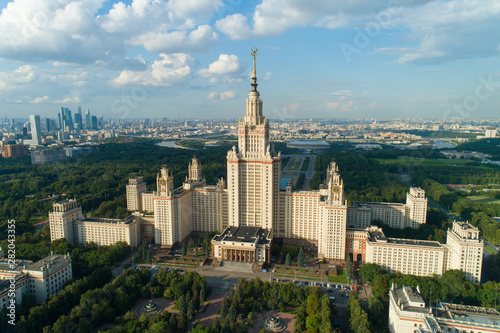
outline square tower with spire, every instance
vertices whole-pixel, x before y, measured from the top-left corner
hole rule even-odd
[[[252,50],[253,66],[252,88],[246,103],[246,114],[243,119],[239,121],[238,130],[238,148],[234,147],[227,153],[228,177],[228,218],[230,226],[246,226],[273,229],[277,223],[281,172],[281,153],[276,153],[269,143],[269,123],[263,115],[262,108],[263,103],[257,90],[256,61],[258,50]]]

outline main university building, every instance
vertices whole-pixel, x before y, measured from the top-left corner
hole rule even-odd
[[[269,120],[264,117],[257,83],[254,54],[252,89],[246,102],[246,114],[238,126],[238,145],[227,152],[227,183],[222,179],[215,185],[207,185],[202,176],[201,163],[194,157],[189,166],[189,175],[180,188],[174,188],[173,173],[164,165],[157,176],[157,191],[147,192],[143,177],[131,178],[127,187],[127,208],[135,214],[123,220],[84,217],[76,201],[68,200],[54,204],[54,211],[49,214],[52,239],[65,238],[74,244],[94,243],[104,245],[125,241],[135,247],[145,238],[153,239],[157,245],[167,248],[184,241],[192,232],[221,232],[212,241],[212,254],[219,262],[224,260],[262,263],[270,261],[270,246],[273,238],[308,242],[317,246],[318,258],[333,262],[342,262],[349,256],[355,261],[377,263],[391,271],[424,276],[440,275],[447,269],[461,269],[468,281],[480,282],[483,248],[478,229],[466,223],[455,222],[444,245],[437,242],[386,238],[379,228],[371,227],[371,222],[376,219],[396,228],[416,228],[426,222],[427,200],[422,189],[411,187],[405,204],[360,202],[348,207],[343,182],[335,161],[328,166],[326,181],[319,190],[293,191],[291,184],[280,190],[282,156],[269,143]]]

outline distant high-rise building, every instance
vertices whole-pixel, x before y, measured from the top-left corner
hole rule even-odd
[[[98,129],[103,129],[104,127],[104,120],[103,116],[99,116],[97,117]]]
[[[74,116],[74,125],[75,129],[83,129],[83,125],[81,113],[76,113]]]
[[[32,140],[32,144],[37,146],[41,144],[41,131],[40,116],[38,115],[29,115],[31,132]]]
[[[495,138],[497,135],[497,129],[494,127],[487,127],[485,131],[485,138]]]
[[[91,116],[91,129],[93,130],[97,130],[98,128],[98,124],[97,117],[95,116]]]
[[[74,129],[73,119],[71,111],[67,107],[66,110],[66,125],[70,131]]]
[[[58,123],[59,129],[63,130],[63,120],[62,122],[63,118],[62,120],[63,115],[62,117],[63,113],[63,109],[61,106],[61,111],[62,112],[58,113]]]
[[[85,128],[88,129],[86,130],[91,129],[91,119],[90,110],[88,109],[86,109],[85,118]]]

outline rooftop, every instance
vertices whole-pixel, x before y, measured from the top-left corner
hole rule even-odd
[[[54,254],[46,257],[26,267],[26,270],[31,271],[40,271],[48,265],[52,266],[53,265],[57,265],[62,263],[69,258],[65,255],[59,254]]]
[[[474,323],[480,325],[489,325],[497,327],[500,327],[500,314],[497,310],[490,308],[479,307],[466,305],[462,305],[449,303],[440,303],[438,308],[434,310],[434,315],[438,318],[461,321],[465,322]]]
[[[441,247],[440,243],[436,241],[418,240],[407,239],[391,238],[387,238],[387,243],[398,245],[411,245],[424,246],[437,247]]]
[[[425,307],[425,302],[421,295],[416,292],[410,287],[404,286],[406,287],[398,288],[392,290],[395,302],[397,303],[401,310],[410,311],[414,312],[425,313],[429,312],[429,308]]]
[[[266,244],[270,244],[271,240],[269,237],[271,233],[271,231],[267,229],[263,229],[259,227],[252,227],[245,226],[241,227],[230,227],[226,228],[222,234],[214,236],[213,241],[236,241],[246,243],[251,243]]]
[[[357,201],[353,202],[353,204],[354,207],[370,206],[377,206],[390,208],[391,207],[398,206],[396,207],[401,207],[406,206],[402,203],[398,203],[380,202],[364,202]]]
[[[129,216],[122,219],[101,218],[95,217],[86,217],[81,220],[81,222],[102,223],[118,224],[122,224],[126,225],[131,223],[137,220],[139,217],[132,215]]]

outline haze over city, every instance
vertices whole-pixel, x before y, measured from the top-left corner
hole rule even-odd
[[[113,1],[91,0],[73,1],[26,0],[3,2],[0,20],[0,116],[27,118],[31,113],[54,119],[61,106],[76,110],[79,105],[107,118],[237,118],[242,116],[252,66],[249,51],[252,47],[259,49],[257,72],[259,88],[265,101],[264,112],[271,118],[394,118],[398,117],[441,118],[492,118],[497,116],[500,99],[499,51],[500,5],[497,1],[361,1],[357,2],[321,1],[306,2],[278,0],[248,1]]]

